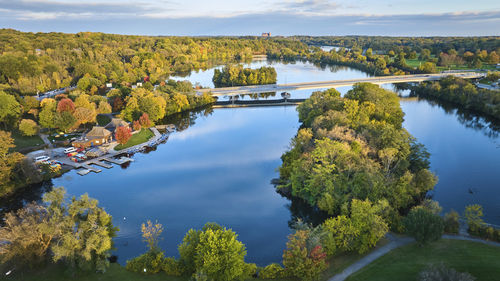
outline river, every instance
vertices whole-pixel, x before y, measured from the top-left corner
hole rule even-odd
[[[165,251],[167,256],[177,256],[177,246],[189,228],[200,228],[208,221],[216,222],[234,230],[248,249],[247,261],[263,265],[273,262],[279,262],[290,230],[289,223],[297,208],[291,213],[290,201],[276,193],[270,181],[279,176],[276,170],[281,163],[280,158],[300,125],[295,107],[272,107],[217,109],[210,113],[191,113],[190,117],[183,120],[183,130],[173,133],[165,144],[161,144],[154,151],[134,155],[134,162],[125,168],[115,167],[97,174],[91,173],[82,177],[72,171],[52,181],[53,186],[65,186],[69,194],[77,196],[86,193],[99,200],[100,204],[113,216],[114,224],[120,228],[116,242],[116,254],[123,265],[126,260],[145,252],[146,248],[140,237],[140,224],[148,219],[162,223],[165,229],[160,245]],[[431,168],[440,178],[433,195],[447,211],[452,208],[461,212],[466,204],[476,203],[483,205],[486,221],[500,225],[500,170],[500,142],[495,132],[484,127],[485,120],[469,121],[454,110],[446,110],[441,106],[422,100],[402,98],[401,105],[406,114],[404,126],[425,145],[431,154]],[[254,68],[269,64],[277,69],[279,83],[315,81],[367,77],[366,72],[339,66],[321,67],[305,62],[288,63],[257,61],[247,65]],[[213,68],[205,71],[195,72],[184,78],[205,86],[212,86]],[[312,90],[291,91],[292,98],[308,97]],[[338,90],[344,93],[351,87],[343,87]]]

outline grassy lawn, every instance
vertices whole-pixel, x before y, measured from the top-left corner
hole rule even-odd
[[[104,126],[108,124],[111,120],[108,116],[104,115],[97,115],[96,119],[99,126]]]
[[[23,136],[20,132],[16,131],[14,131],[13,133],[12,131],[12,136],[14,139],[14,143],[16,146],[13,151],[18,151],[31,147],[33,147],[44,144],[43,140],[37,135],[33,136]]]
[[[421,248],[415,244],[411,244],[394,250],[373,262],[346,280],[350,281],[363,280],[377,281],[404,280],[417,280],[419,272],[425,268],[430,264],[443,263],[447,266],[461,272],[468,272],[478,279],[476,281],[499,280],[500,272],[500,247],[496,247],[468,241],[450,240],[445,239]]]
[[[132,135],[132,136],[126,144],[122,145],[121,144],[117,145],[114,149],[118,151],[127,148],[143,143],[147,141],[154,136],[153,132],[151,130],[147,129],[143,129],[138,133]]]

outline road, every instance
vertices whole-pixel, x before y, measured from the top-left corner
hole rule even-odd
[[[40,94],[37,98],[40,101],[46,98],[51,98],[59,94],[61,94],[67,91],[70,91],[76,89],[76,86],[71,86],[73,87],[67,87],[59,89],[54,90]]]
[[[368,82],[368,83],[379,84],[400,83],[429,81],[438,80],[450,75],[466,79],[479,78],[484,76],[483,74],[474,72],[457,72],[455,73],[425,74],[411,75],[387,76],[362,78],[346,80],[341,80],[323,81],[299,83],[281,84],[280,85],[274,84],[247,86],[229,87],[210,89],[203,89],[197,90],[197,94],[200,94],[209,92],[213,96],[226,96],[252,94],[259,93],[311,89],[334,88],[345,86],[351,86],[357,83]]]

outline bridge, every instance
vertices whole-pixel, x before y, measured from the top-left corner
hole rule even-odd
[[[286,84],[272,84],[248,86],[227,87],[211,89],[201,89],[197,90],[197,94],[209,93],[214,97],[223,96],[243,95],[270,92],[287,91],[309,89],[313,89],[334,88],[346,86],[351,86],[357,83],[362,83],[364,82],[376,84],[404,83],[413,82],[418,82],[439,80],[448,76],[453,76],[467,79],[480,78],[484,77],[484,74],[475,72],[449,72],[451,73],[428,74],[389,76],[372,77],[344,80],[321,81],[315,82],[292,83]]]

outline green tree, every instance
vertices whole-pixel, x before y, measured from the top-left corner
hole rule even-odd
[[[56,113],[55,115],[54,126],[57,128],[66,132],[67,131],[74,126],[77,121],[75,117],[69,112],[67,111],[62,111],[64,112]]]
[[[58,243],[53,243],[51,247],[54,262],[63,260],[72,267],[77,267],[81,269],[92,269],[100,271],[104,271],[109,265],[108,257],[110,256],[110,251],[113,247],[112,239],[118,229],[112,225],[112,217],[104,211],[104,209],[98,206],[98,201],[88,197],[87,193],[77,199],[73,197],[70,202],[66,202],[64,198],[66,193],[64,188],[56,188],[44,196],[44,200],[48,205],[48,214],[59,222],[60,232],[59,236],[57,237]]]
[[[247,278],[250,274],[253,266],[244,262],[244,258],[246,254],[245,246],[241,242],[237,240],[237,235],[232,231],[213,223],[207,223],[202,230],[189,230],[182,242],[179,246],[180,262],[185,269],[185,272],[189,274],[202,273],[207,276],[209,280],[237,280]]]
[[[404,224],[406,231],[410,236],[414,237],[417,242],[421,245],[427,244],[427,243],[439,240],[443,233],[444,229],[444,225],[443,220],[440,216],[433,213],[427,209],[423,208],[415,208],[417,209],[412,209],[408,215],[404,220]]]
[[[34,121],[30,119],[22,119],[19,125],[19,129],[22,133],[23,135],[28,136],[32,136],[38,133],[38,126],[35,121]]]
[[[482,206],[477,204],[472,204],[474,205],[470,205],[466,206],[464,215],[466,219],[469,229],[469,231],[474,232],[476,232],[484,223],[482,219],[483,213],[483,208]]]
[[[0,123],[3,123],[5,128],[12,125],[17,121],[21,114],[21,106],[17,101],[14,96],[7,94],[0,90]]]
[[[21,183],[27,179],[18,168],[20,164],[24,157],[22,154],[15,152],[9,154],[9,150],[15,147],[14,142],[11,136],[11,132],[0,131],[0,197],[10,193]]]

